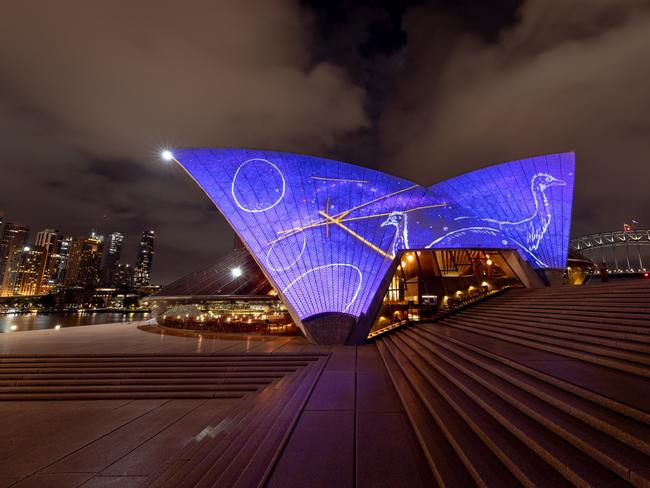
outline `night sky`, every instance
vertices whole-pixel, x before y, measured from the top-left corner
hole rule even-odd
[[[116,230],[126,233],[125,261],[133,261],[141,230],[152,228],[157,232],[153,279],[161,284],[209,264],[232,246],[233,233],[208,199],[181,169],[159,161],[158,153],[163,146],[245,147],[307,153],[377,168],[427,185],[489,164],[574,149],[578,158],[572,235],[618,229],[634,218],[642,228],[650,224],[650,0],[471,0],[385,2],[322,0],[153,1],[135,0],[69,0],[30,2],[0,0],[0,210],[8,220],[29,225],[33,232],[52,226],[69,235],[85,235],[92,227],[104,235]]]

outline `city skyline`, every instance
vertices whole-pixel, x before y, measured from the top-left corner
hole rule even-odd
[[[142,231],[136,258],[132,264],[121,256],[124,236],[120,231],[111,232],[107,238],[93,230],[81,236],[69,236],[52,227],[32,233],[29,226],[13,222],[0,215],[0,297],[34,297],[44,306],[43,300],[54,300],[46,307],[65,306],[77,306],[95,302],[102,294],[100,290],[114,290],[109,297],[114,300],[115,293],[143,293],[153,285],[151,277],[155,250],[155,230]],[[73,291],[81,289],[86,291]]]
[[[4,213],[0,210],[0,234],[4,224],[10,224],[26,230],[25,235],[21,240],[23,246],[34,247],[47,247],[52,244],[47,241],[39,243],[39,239],[52,239],[46,234],[55,233],[61,237],[74,238],[94,236],[100,237],[104,243],[102,254],[102,264],[110,265],[111,260],[114,259],[115,263],[127,264],[135,268],[137,264],[142,234],[146,232],[156,232],[149,230],[143,230],[129,234],[113,229],[109,231],[92,227],[77,233],[66,232],[63,227],[57,225],[41,228],[34,227],[28,222],[19,222]],[[111,238],[116,234],[120,236],[118,247],[117,258],[111,257]],[[155,267],[152,267],[151,281],[155,283]],[[0,269],[0,285],[2,282],[2,270]],[[75,229],[82,226],[74,226]],[[2,264],[0,261],[0,268],[2,268]]]

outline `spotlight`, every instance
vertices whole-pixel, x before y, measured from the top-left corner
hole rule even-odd
[[[171,151],[167,150],[163,150],[161,153],[161,158],[165,161],[169,161],[173,160],[174,157]]]
[[[58,324],[56,325],[55,325],[54,329],[57,330],[58,330],[62,327]]]
[[[487,259],[486,263],[489,267],[490,266],[493,264],[493,261],[490,259]]]
[[[239,277],[242,275],[242,271],[240,267],[236,267],[231,270],[232,277],[235,278]]]
[[[13,331],[17,330],[18,326],[17,328],[17,325],[14,324],[10,326],[10,329]]]

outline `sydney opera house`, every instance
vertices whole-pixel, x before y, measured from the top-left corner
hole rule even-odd
[[[194,273],[165,288],[151,301],[160,317],[175,321],[174,307],[190,296],[199,306],[200,321],[228,314],[228,310],[239,310],[244,323],[285,314],[313,344],[361,343],[378,331],[409,319],[428,318],[439,308],[507,287],[537,288],[559,283],[566,269],[574,179],[574,153],[563,153],[530,158],[487,167],[427,187],[386,173],[346,163],[303,155],[251,150],[209,149],[178,149],[168,156],[180,164],[207,194],[232,227],[243,246],[207,270]],[[249,305],[237,307],[244,299]]]

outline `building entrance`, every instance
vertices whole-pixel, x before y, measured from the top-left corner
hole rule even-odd
[[[405,251],[397,259],[397,266],[372,327],[369,338],[388,328],[395,327],[409,321],[417,321],[433,317],[435,313],[456,307],[469,300],[474,300],[506,287],[524,287],[523,283],[515,270],[519,261],[514,250],[461,249]]]

